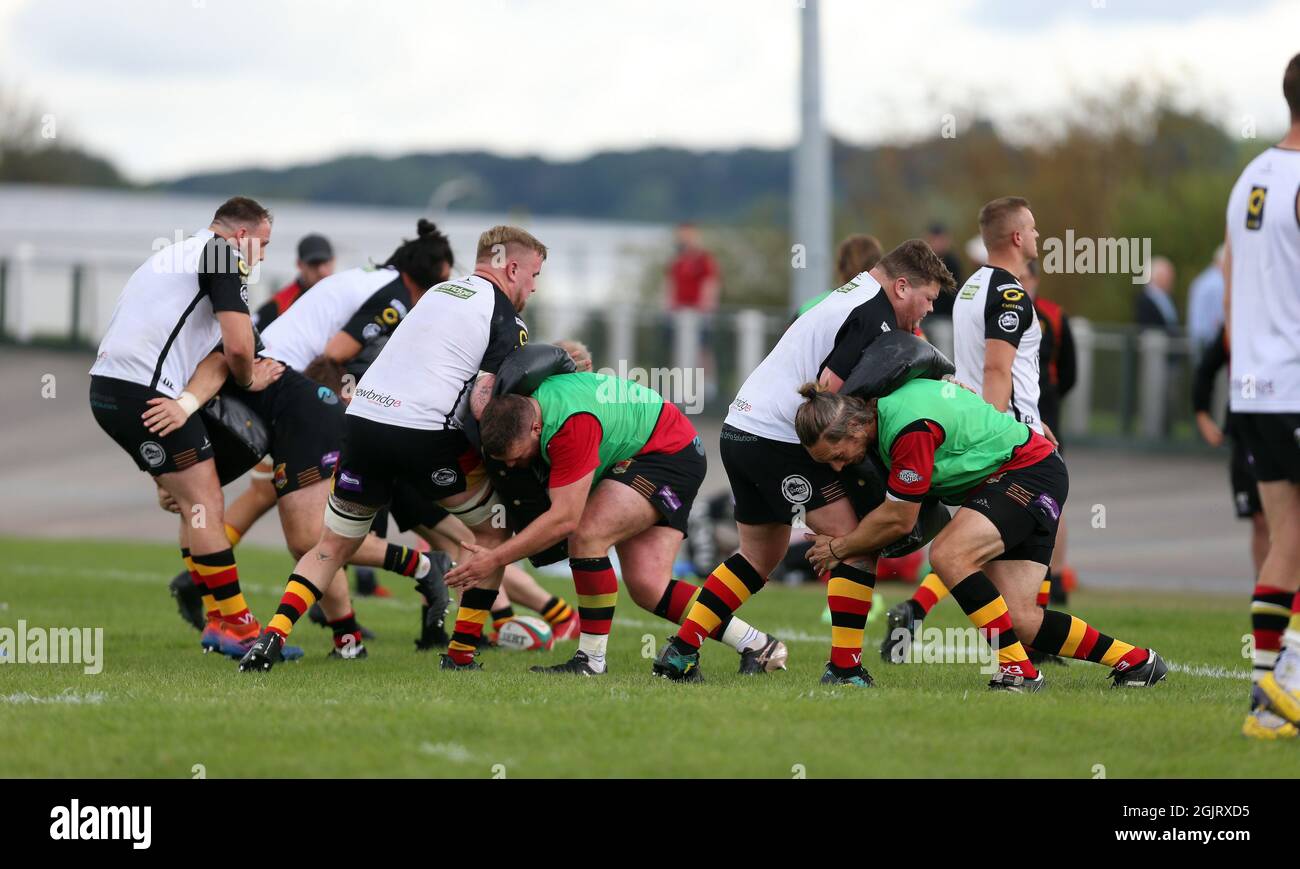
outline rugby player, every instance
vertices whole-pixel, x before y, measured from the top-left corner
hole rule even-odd
[[[318,234],[310,234],[300,239],[297,249],[297,273],[294,280],[279,290],[255,312],[253,319],[254,327],[263,332],[278,316],[282,314],[318,282],[334,274],[336,267],[334,251],[328,239]]]
[[[1245,735],[1257,738],[1294,738],[1300,721],[1300,538],[1300,55],[1294,56],[1285,69],[1282,90],[1290,112],[1291,126],[1282,141],[1250,162],[1233,187],[1226,210],[1225,267],[1225,312],[1228,326],[1231,382],[1230,403],[1236,433],[1252,457],[1261,501],[1271,540],[1254,593],[1251,616],[1256,633],[1255,672],[1265,671],[1252,692],[1252,709],[1243,726]],[[1270,661],[1276,661],[1273,673],[1266,672]]]
[[[298,561],[273,620],[239,665],[243,671],[269,670],[280,657],[285,639],[296,621],[320,596],[337,571],[363,544],[377,513],[389,504],[397,481],[409,482],[424,498],[435,500],[459,518],[484,542],[495,543],[506,535],[491,522],[498,501],[479,456],[463,433],[465,414],[480,414],[491,393],[495,372],[508,354],[528,341],[527,327],[519,317],[533,291],[547,251],[543,244],[521,228],[499,225],[480,235],[474,274],[432,286],[399,324],[360,381],[346,410],[344,436],[318,542]],[[454,635],[440,665],[445,669],[475,669],[475,650],[502,579],[499,567],[462,596]]]
[[[236,196],[219,206],[208,229],[157,251],[128,279],[92,366],[89,400],[96,421],[175,502],[182,515],[181,557],[194,564],[196,583],[213,598],[219,635],[228,643],[241,644],[256,637],[260,628],[241,593],[235,556],[224,530],[224,501],[209,439],[201,417],[192,415],[199,402],[184,389],[204,359],[220,344],[222,360],[236,383],[256,394],[270,382],[277,366],[271,362],[255,364],[255,340],[247,303],[247,282],[252,269],[261,262],[271,234],[271,214],[255,200]],[[143,419],[158,399],[171,400],[187,410],[185,423],[161,435],[151,432]],[[188,522],[200,512],[204,522]]]
[[[619,586],[608,554],[611,547],[617,550],[625,584],[637,605],[679,624],[695,591],[692,586],[672,579],[672,566],[685,535],[690,510],[706,471],[705,450],[693,426],[682,412],[656,392],[632,381],[600,374],[575,372],[547,377],[530,396],[502,395],[489,402],[480,421],[483,453],[512,467],[527,467],[540,460],[548,466],[549,509],[508,540],[495,547],[467,545],[470,554],[446,576],[449,586],[474,586],[501,567],[567,539],[581,625],[578,651],[565,663],[531,668],[535,672],[596,676],[607,672],[606,652]],[[741,653],[741,673],[759,673],[783,668],[788,654],[783,643],[733,617],[709,633]]]
[[[900,244],[872,267],[807,308],[787,329],[775,348],[745,381],[731,407],[720,435],[720,453],[733,493],[740,548],[712,572],[674,639],[662,647],[653,666],[655,673],[671,679],[684,678],[698,665],[701,642],[766,583],[790,546],[790,526],[797,521],[821,534],[847,534],[859,520],[840,474],[812,460],[800,445],[794,426],[801,384],[813,380],[836,392],[866,349],[878,335],[897,329],[914,331],[942,290],[952,291],[954,282],[948,270],[925,242],[915,239]],[[867,686],[870,679],[861,666],[861,647],[867,611],[874,586],[874,559],[867,555],[836,566],[826,587],[832,618],[832,649],[822,682]]]
[[[824,391],[819,383],[804,384],[795,423],[801,442],[813,459],[839,470],[865,461],[874,447],[889,470],[886,500],[847,535],[818,535],[808,557],[821,569],[877,550],[915,527],[922,499],[931,494],[960,508],[931,544],[930,557],[934,569],[968,617],[998,653],[999,672],[990,683],[992,690],[1039,691],[1044,679],[1030,660],[1019,637],[1040,651],[1109,665],[1114,686],[1151,686],[1164,678],[1168,667],[1154,650],[1137,647],[1102,634],[1073,615],[1037,607],[1037,592],[1050,562],[1061,507],[1068,493],[1068,472],[1058,453],[1044,436],[983,400],[973,392],[945,382],[918,378],[873,401]]]

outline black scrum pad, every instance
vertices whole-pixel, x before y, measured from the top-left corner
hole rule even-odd
[[[908,332],[893,330],[875,339],[866,349],[841,388],[840,393],[866,399],[875,398],[886,395],[915,378],[938,379],[956,372],[952,362],[930,343]]]

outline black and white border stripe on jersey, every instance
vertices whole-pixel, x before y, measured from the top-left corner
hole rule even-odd
[[[181,315],[163,347],[159,355],[150,384],[150,389],[156,389],[159,382],[166,358],[172,346],[185,324],[189,316],[198,304],[204,297],[206,292],[201,288]]]

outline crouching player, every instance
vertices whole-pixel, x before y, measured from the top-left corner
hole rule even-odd
[[[657,393],[634,382],[594,373],[566,373],[547,377],[530,396],[502,395],[489,402],[479,422],[484,454],[515,468],[541,461],[548,465],[550,508],[509,540],[491,549],[468,544],[469,556],[446,576],[449,587],[466,587],[479,583],[501,567],[567,539],[582,625],[578,650],[569,661],[533,671],[593,676],[607,672],[606,649],[618,592],[617,578],[607,553],[612,546],[618,552],[625,584],[638,606],[680,624],[699,589],[671,579],[673,561],[684,538],[691,506],[706,473],[705,451],[695,429],[677,407]],[[740,652],[742,674],[783,669],[788,652],[781,642],[734,617],[716,626],[711,635]]]
[[[1027,657],[1025,643],[1042,652],[1109,665],[1115,686],[1146,687],[1165,678],[1167,665],[1154,650],[1141,648],[1102,634],[1076,616],[1037,607],[1036,596],[1051,559],[1061,509],[1068,492],[1068,472],[1047,438],[998,410],[978,396],[951,383],[917,379],[874,401],[822,391],[815,383],[805,384],[800,391],[805,399],[794,420],[800,440],[814,459],[840,469],[863,462],[874,446],[889,470],[886,500],[844,537],[818,536],[808,558],[821,569],[879,549],[915,526],[923,497],[931,494],[961,507],[932,543],[930,558],[934,569],[968,617],[998,652],[999,674],[989,683],[992,690],[1038,691],[1044,679]]]

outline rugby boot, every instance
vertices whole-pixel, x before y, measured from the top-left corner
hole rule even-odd
[[[1113,687],[1134,687],[1139,688],[1152,686],[1161,681],[1167,676],[1168,666],[1155,650],[1147,648],[1148,656],[1146,661],[1135,667],[1130,667],[1122,670],[1118,667],[1112,670],[1108,677],[1113,680]]]
[[[1041,690],[1045,684],[1045,679],[1040,671],[1033,679],[1029,679],[1022,675],[1000,671],[988,684],[989,689],[993,691],[1003,691],[1013,693],[1035,693]]]
[[[700,657],[698,650],[682,651],[671,637],[668,642],[660,651],[652,664],[652,675],[674,681],[696,681],[702,679],[699,663]]]
[[[911,646],[922,623],[916,618],[910,600],[905,600],[888,609],[886,616],[886,635],[880,647],[882,659],[887,663],[904,663],[909,655]]]
[[[766,642],[758,648],[740,653],[740,660],[739,673],[743,675],[753,675],[785,669],[788,657],[788,650],[785,644],[768,634]]]
[[[183,620],[201,632],[205,630],[206,619],[202,601],[202,592],[194,583],[188,571],[181,571],[170,581],[169,590],[177,605],[179,613]]]
[[[874,687],[874,682],[868,671],[860,666],[853,668],[838,668],[828,662],[819,682],[824,685],[847,685],[862,688],[869,688]]]
[[[439,668],[443,670],[461,671],[483,670],[482,666],[476,659],[464,664],[457,664],[448,653],[440,655],[440,661]]]
[[[552,665],[538,665],[530,667],[530,672],[549,674],[564,674],[582,676],[598,676],[604,674],[596,672],[591,666],[588,656],[580,650],[575,652],[570,660],[560,664]]]

